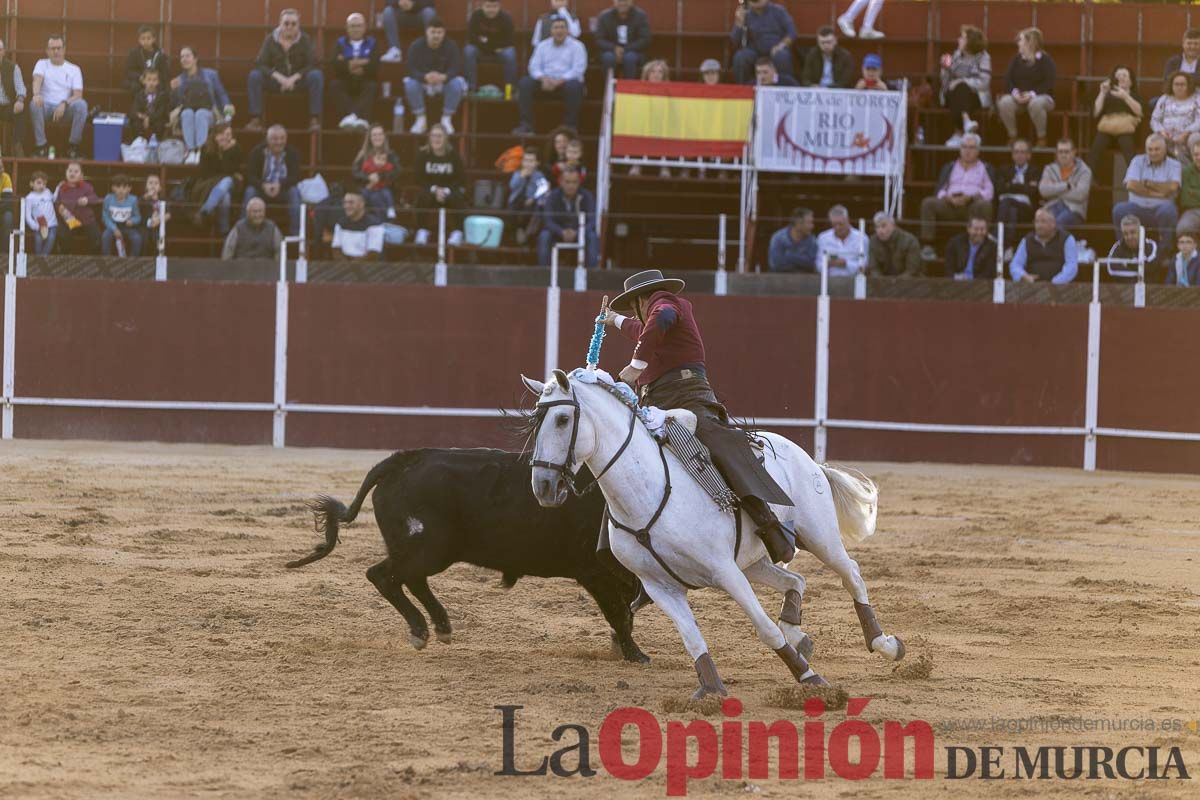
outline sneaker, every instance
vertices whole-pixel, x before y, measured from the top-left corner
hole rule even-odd
[[[979,124],[976,120],[972,119],[968,119],[964,124],[966,133],[977,133],[979,129]]]
[[[321,129],[321,122],[319,118],[314,116],[310,120],[308,130],[312,132],[319,132]]]
[[[516,228],[515,235],[515,240],[518,246],[525,246],[528,240],[528,230],[524,227]]]
[[[533,127],[523,123],[515,127],[510,133],[515,136],[532,136],[534,133]]]
[[[430,236],[430,230],[422,228],[418,230],[414,238],[413,243],[418,246],[424,246],[428,244]]]
[[[1011,247],[1007,247],[1004,253],[1004,261],[1009,263],[1013,259],[1015,252],[1014,248],[1010,246]]]
[[[464,233],[460,230],[454,230],[449,234],[447,241],[448,245],[453,246],[458,246],[464,243]]]
[[[962,144],[963,134],[956,132],[945,142],[945,147],[950,148],[959,148]]]
[[[442,126],[445,130],[447,135],[453,135],[455,131],[450,115],[443,115],[440,122]]]
[[[415,134],[424,134],[427,130],[427,120],[426,115],[422,113],[417,115],[416,120],[410,128],[410,133]]]
[[[245,130],[251,132],[260,132],[264,130],[264,127],[260,118],[256,117],[252,117],[245,125]]]
[[[48,156],[48,146],[42,145],[34,148],[32,152],[32,157],[40,159],[46,159]]]
[[[396,219],[396,210],[393,208],[387,208],[385,214],[387,219],[392,220]]]
[[[345,130],[356,128],[359,119],[356,114],[350,113],[343,117],[339,123],[339,128]]]
[[[936,261],[937,257],[934,248],[930,245],[926,245],[922,248],[920,256],[923,261]]]
[[[371,123],[366,119],[361,118],[356,116],[354,128],[361,130],[366,130],[371,127]]]
[[[402,53],[399,47],[391,47],[386,53],[381,56],[380,61],[386,63],[398,63],[402,61]]]
[[[844,17],[841,16],[837,18],[837,24],[843,35],[849,38],[855,38],[856,32],[852,21]]]
[[[641,176],[641,169],[640,165],[635,164],[630,167],[628,175],[633,176]]]
[[[201,151],[198,149],[192,151],[185,156],[184,164],[189,165],[196,165],[200,163]]]
[[[67,152],[67,158],[75,160],[81,158],[81,153],[78,145],[69,145]]]
[[[864,40],[876,40],[886,38],[884,33],[873,28],[864,26],[859,32],[859,37]]]

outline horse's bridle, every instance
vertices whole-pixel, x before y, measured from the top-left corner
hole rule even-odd
[[[582,496],[596,486],[600,480],[620,458],[628,447],[632,439],[637,419],[637,408],[631,409],[631,416],[628,430],[624,441],[615,454],[598,474],[594,476],[591,482],[581,489],[577,486],[572,468],[575,462],[575,450],[581,413],[581,409],[574,387],[570,387],[570,399],[538,403],[536,413],[542,417],[534,431],[536,436],[546,418],[546,410],[558,406],[570,406],[572,410],[572,427],[569,444],[565,458],[565,462],[561,464],[531,459],[528,465],[552,470],[562,476],[575,496]]]

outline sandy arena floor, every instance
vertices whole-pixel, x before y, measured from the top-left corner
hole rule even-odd
[[[607,628],[590,599],[572,582],[525,579],[507,593],[492,572],[460,565],[429,582],[452,614],[455,642],[413,651],[403,621],[363,576],[384,550],[372,516],[365,512],[328,559],[292,572],[281,565],[317,543],[303,501],[321,491],[348,500],[382,453],[184,446],[0,442],[0,797],[663,797],[664,771],[637,786],[610,778],[501,778],[500,704],[521,704],[517,752],[522,767],[550,751],[550,731],[560,723],[582,723],[591,730],[594,768],[601,720],[618,705],[642,705],[659,716],[693,690],[696,678],[674,630],[655,608],[640,614],[634,635],[654,662],[643,668],[610,659]],[[880,534],[854,550],[886,630],[906,638],[910,651],[902,671],[865,652],[848,596],[833,575],[803,553],[792,566],[809,578],[804,621],[818,644],[814,665],[852,695],[873,697],[864,719],[928,720],[937,730],[937,780],[795,783],[703,780],[692,783],[691,795],[886,797],[983,794],[1028,797],[1054,794],[1192,796],[1200,776],[1200,735],[1190,730],[1025,734],[947,728],[973,718],[1195,719],[1200,716],[1200,498],[1195,477],[1081,473],[1077,471],[878,464],[864,467],[882,486]],[[1019,745],[1180,746],[1193,781],[943,781],[944,746]],[[768,706],[769,695],[790,679],[728,598],[707,591],[692,597],[718,667],[747,707],[742,719],[802,719],[802,712]],[[780,597],[759,593],[773,614]],[[840,711],[825,715],[830,728],[845,717]]]

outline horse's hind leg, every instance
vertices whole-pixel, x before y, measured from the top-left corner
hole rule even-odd
[[[848,555],[843,548],[840,557],[824,562],[841,577],[843,585],[853,598],[856,615],[862,629],[866,646],[869,652],[877,653],[892,661],[899,661],[904,657],[906,650],[903,641],[898,637],[884,633],[877,619],[874,608],[870,605],[865,582],[862,578],[857,562]]]
[[[743,570],[747,578],[753,583],[770,587],[784,594],[784,601],[780,612],[778,625],[788,643],[794,647],[806,659],[811,659],[814,646],[813,640],[801,628],[801,605],[806,583],[802,576],[770,562],[769,558],[763,558]]]
[[[432,592],[427,581],[427,576],[422,576],[406,579],[405,584],[422,604],[428,612],[433,623],[436,636],[439,641],[447,644],[451,642],[452,628],[447,611]]]
[[[700,699],[711,694],[727,696],[728,692],[720,678],[686,597],[686,590],[673,582],[669,586],[642,577],[643,586],[647,593],[675,625],[683,640],[685,648],[694,660],[694,666],[699,679],[699,688],[692,694],[692,699]]]
[[[424,648],[428,642],[429,634],[427,623],[423,615],[408,599],[403,592],[402,583],[395,574],[394,566],[389,557],[367,569],[367,577],[378,590],[406,620],[410,628],[410,641],[414,648],[419,650]]]

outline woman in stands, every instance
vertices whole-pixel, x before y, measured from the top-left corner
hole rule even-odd
[[[1185,164],[1189,159],[1189,139],[1200,132],[1200,98],[1197,94],[1193,76],[1177,70],[1169,79],[1170,93],[1162,96],[1154,109],[1150,124],[1151,130],[1164,136],[1169,142],[1169,153]]]
[[[1136,154],[1134,136],[1144,117],[1144,105],[1136,90],[1136,82],[1132,70],[1124,65],[1117,65],[1107,79],[1101,83],[1093,108],[1093,114],[1096,119],[1096,129],[1088,158],[1088,163],[1094,174],[1098,174],[1099,162],[1109,150],[1116,148],[1120,150],[1128,166]]]
[[[983,31],[973,25],[963,25],[960,30],[957,50],[952,54],[943,54],[941,61],[941,103],[951,112],[955,127],[954,135],[946,142],[946,147],[959,147],[964,133],[978,131],[978,124],[970,115],[990,105],[990,88],[992,73],[991,61]]]
[[[669,73],[669,65],[665,60],[658,59],[647,62],[642,69],[641,78],[643,81],[654,82],[665,82],[670,80]]]
[[[179,109],[179,123],[188,153],[184,163],[195,164],[200,161],[200,148],[209,140],[209,131],[215,120],[221,118],[232,120],[235,110],[217,72],[213,69],[200,67],[194,51],[191,47],[186,46],[181,48],[179,60],[183,72],[171,81],[173,108]]]
[[[418,228],[414,241],[415,245],[424,245],[429,243],[431,229],[436,229],[438,222],[438,209],[447,208],[446,230],[450,231],[447,242],[452,246],[462,243],[463,233],[458,228],[459,212],[466,208],[466,176],[463,163],[457,151],[450,145],[445,128],[438,123],[429,128],[428,144],[420,149],[417,155],[415,169],[415,180],[419,188],[416,201]]]
[[[353,177],[361,185],[368,207],[391,220],[396,217],[394,188],[401,172],[398,155],[390,148],[386,131],[382,125],[373,125],[364,137],[364,142],[352,166]]]
[[[551,172],[556,164],[567,161],[567,147],[570,141],[578,138],[578,134],[573,128],[563,125],[551,131],[547,138],[541,161],[543,171]]]
[[[230,210],[234,194],[241,191],[244,184],[243,170],[245,161],[245,156],[229,123],[220,121],[213,129],[199,155],[200,175],[188,183],[188,202],[201,204],[200,209],[193,214],[192,221],[198,228],[209,224],[214,211],[217,215],[218,229],[222,236],[228,234],[230,227]]]
[[[60,182],[54,191],[54,200],[61,222],[58,229],[58,237],[61,251],[77,255],[95,255],[99,253],[101,236],[96,217],[101,211],[102,203],[91,183],[84,179],[81,164],[74,160],[67,165],[64,181]]]

